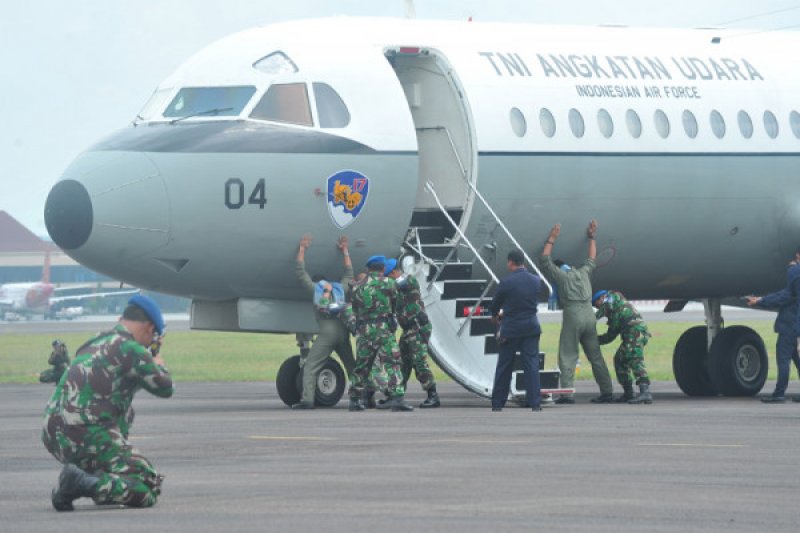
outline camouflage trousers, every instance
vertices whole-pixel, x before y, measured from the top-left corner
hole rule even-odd
[[[436,385],[433,374],[428,363],[428,340],[430,337],[431,326],[428,324],[422,328],[404,331],[399,342],[399,347],[401,354],[404,384],[407,382],[413,370],[423,390],[427,391]]]
[[[623,331],[622,336],[622,343],[616,352],[613,361],[618,382],[623,386],[633,384],[634,380],[638,384],[649,384],[650,382],[645,365],[643,354],[644,348],[650,338],[650,334],[645,326],[634,326]]]
[[[356,345],[357,345],[356,358],[349,394],[350,398],[361,398],[363,390],[379,390],[389,397],[404,396],[404,391],[400,353],[394,333],[386,323],[378,323],[364,325],[358,333]],[[372,366],[378,366],[384,371],[371,378]],[[376,382],[372,385],[370,381],[377,378]]]
[[[49,452],[62,464],[71,463],[92,475],[99,477],[94,500],[98,504],[114,503],[134,507],[149,507],[155,504],[160,493],[163,476],[159,475],[151,463],[129,444],[124,436],[127,432],[127,428],[106,427],[98,425],[65,425],[60,415],[52,415],[46,419],[42,434],[42,441]]]

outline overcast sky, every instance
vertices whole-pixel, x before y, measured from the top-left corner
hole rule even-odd
[[[334,15],[405,16],[407,3],[401,0],[72,0],[30,0],[5,3],[0,21],[0,67],[3,71],[2,100],[3,119],[0,134],[0,209],[8,212],[37,234],[46,235],[42,211],[49,189],[76,155],[102,137],[130,123],[157,85],[191,55],[213,41],[237,31],[275,21]],[[664,1],[620,0],[607,1],[569,0],[415,0],[417,18],[517,22],[595,25],[614,24],[649,26],[702,27],[723,25],[736,28],[800,30],[800,2],[785,0],[678,0]]]

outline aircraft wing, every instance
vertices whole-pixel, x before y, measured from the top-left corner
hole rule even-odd
[[[72,300],[79,300],[117,296],[130,295],[139,293],[140,289],[133,289],[129,290],[126,290],[90,293],[77,294],[66,296],[51,297],[50,301],[51,304]]]

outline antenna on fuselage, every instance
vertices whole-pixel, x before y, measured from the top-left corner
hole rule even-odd
[[[416,12],[413,0],[405,0],[405,18],[412,19],[416,19]]]

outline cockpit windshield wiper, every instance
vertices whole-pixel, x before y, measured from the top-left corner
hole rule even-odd
[[[174,124],[180,121],[191,118],[199,116],[210,115],[218,115],[223,112],[234,110],[232,107],[227,107],[225,108],[216,108],[199,112],[194,113],[184,116],[173,119],[169,124]]]

